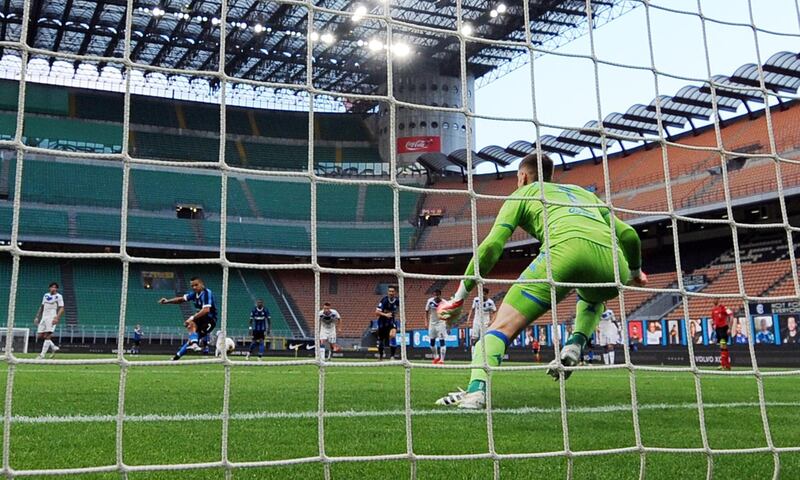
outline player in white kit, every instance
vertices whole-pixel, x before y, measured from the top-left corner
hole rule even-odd
[[[433,356],[433,364],[443,364],[445,359],[446,349],[447,323],[439,318],[437,314],[437,308],[442,299],[441,294],[441,290],[438,289],[434,290],[434,297],[429,298],[426,303],[425,311],[428,321],[428,331],[430,346]],[[439,345],[437,350],[437,340]]]
[[[613,311],[609,309],[602,313],[598,328],[599,332],[598,344],[603,348],[603,363],[607,365],[611,365],[615,364],[615,354],[614,349],[620,338],[620,334]]]
[[[489,296],[489,288],[483,287],[483,302],[480,301],[480,297],[475,296],[469,316],[472,320],[471,339],[472,347],[479,340],[488,328],[491,323],[494,314],[497,310],[495,303]],[[469,324],[470,318],[467,319]]]
[[[38,338],[44,341],[43,345],[39,358],[44,358],[48,351],[52,350],[53,356],[60,348],[51,340],[56,327],[64,313],[64,303],[62,295],[58,292],[59,286],[57,282],[52,282],[49,286],[49,290],[43,297],[42,303],[39,308],[33,323],[38,325],[37,330]]]
[[[337,324],[340,320],[339,312],[331,308],[330,302],[324,302],[323,309],[319,312],[320,344],[322,357],[327,360],[330,359],[334,350],[338,350],[336,328]]]

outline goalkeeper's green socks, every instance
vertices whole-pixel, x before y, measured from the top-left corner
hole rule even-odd
[[[471,371],[471,377],[467,392],[470,393],[477,391],[485,391],[488,374],[483,368],[484,364],[484,351],[486,364],[493,367],[500,365],[507,348],[509,340],[501,331],[491,330],[482,339],[477,342],[475,346],[471,364],[474,368]]]
[[[587,347],[588,340],[595,331],[599,324],[602,311],[604,308],[604,303],[590,303],[579,296],[576,311],[575,326],[574,331],[565,344],[576,344],[581,347],[581,352]]]

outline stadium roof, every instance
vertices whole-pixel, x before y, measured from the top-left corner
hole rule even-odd
[[[312,27],[309,33],[309,10],[304,4],[257,0],[229,0],[227,4],[225,71],[233,77],[302,85],[306,80],[306,55],[308,38],[313,42],[314,85],[334,92],[375,93],[386,80],[386,22],[379,18],[387,7],[393,20],[391,41],[396,47],[395,62],[427,61],[439,65],[443,73],[457,75],[460,71],[460,42],[455,30],[457,25],[455,0],[392,0],[386,3],[373,0],[311,0],[314,6],[323,10],[314,10]],[[123,0],[31,0],[30,22],[26,39],[20,39],[24,0],[4,0],[0,18],[0,41],[25,41],[29,46],[54,52],[122,58],[124,50],[127,2]],[[185,70],[216,71],[218,67],[222,5],[219,0],[133,0],[131,58],[137,63]],[[584,33],[588,27],[584,0],[531,0],[530,4],[530,30],[535,44],[554,48]],[[463,22],[476,38],[522,42],[525,37],[522,3],[491,0],[462,0]],[[519,47],[468,42],[466,48],[468,70],[480,79],[528,54]],[[592,0],[595,27],[633,8],[628,0]],[[53,55],[37,54],[33,57],[54,59]],[[432,31],[424,28],[448,30],[451,34]]]
[[[601,121],[591,120],[580,129],[565,129],[556,137],[552,135],[542,135],[538,140],[544,152],[573,158],[588,148],[594,158],[595,150],[602,150],[604,135],[607,148],[616,143],[624,150],[623,142],[645,142],[655,140],[658,135],[658,119],[667,135],[669,128],[680,129],[695,128],[694,120],[709,121],[714,113],[713,104],[716,100],[717,111],[736,113],[741,105],[751,112],[750,103],[765,103],[761,85],[758,65],[746,64],[736,70],[731,76],[714,75],[710,82],[700,86],[684,86],[673,97],[661,95],[651,101],[649,105],[635,104],[624,113],[612,112]],[[770,57],[762,66],[764,88],[779,103],[784,102],[779,94],[796,94],[800,88],[800,53],[780,52]],[[505,148],[490,146],[473,155],[473,167],[487,161],[503,167],[509,166],[515,160],[536,151],[536,143],[525,140],[517,140]],[[466,149],[438,158],[441,164],[445,159],[462,169],[467,167]],[[447,167],[432,169],[441,172]],[[430,167],[420,159],[422,166]]]

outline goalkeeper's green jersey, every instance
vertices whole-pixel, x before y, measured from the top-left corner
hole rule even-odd
[[[511,196],[516,197],[530,197],[530,200],[518,200],[510,199],[505,202],[496,219],[495,226],[505,227],[512,231],[519,227],[536,238],[546,247],[545,243],[549,240],[549,246],[554,246],[572,238],[582,238],[604,246],[612,246],[610,228],[606,220],[608,208],[580,206],[590,204],[603,205],[596,195],[578,186],[565,184],[543,183],[544,197],[547,201],[560,204],[543,204],[540,199],[540,184],[535,182],[517,189]],[[549,228],[549,239],[545,235],[545,209]]]
[[[547,201],[559,204],[542,203],[539,182],[534,182],[518,189],[511,195],[515,197],[529,197],[529,199],[509,199],[503,205],[489,234],[479,247],[478,254],[481,276],[486,276],[494,266],[500,255],[506,242],[518,226],[540,241],[543,249],[551,249],[570,239],[580,238],[605,247],[612,247],[609,210],[602,203],[596,195],[578,186],[543,182],[544,197]],[[640,239],[634,229],[615,217],[615,230],[620,246],[631,269],[635,270],[641,267]],[[474,275],[474,258],[465,274]],[[472,290],[475,282],[467,280],[464,284],[467,290]],[[548,233],[546,237],[544,229],[548,227]]]

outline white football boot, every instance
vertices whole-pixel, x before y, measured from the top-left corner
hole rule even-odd
[[[571,344],[565,346],[561,351],[560,360],[556,359],[550,363],[546,373],[558,381],[559,377],[559,372],[558,367],[561,365],[571,367],[578,365],[580,360],[581,348],[576,344]],[[567,380],[573,371],[564,371],[564,379]]]
[[[466,394],[466,392],[460,388],[459,388],[457,392],[451,392],[447,394],[447,395],[436,400],[435,404],[439,406],[457,406],[463,399]]]

